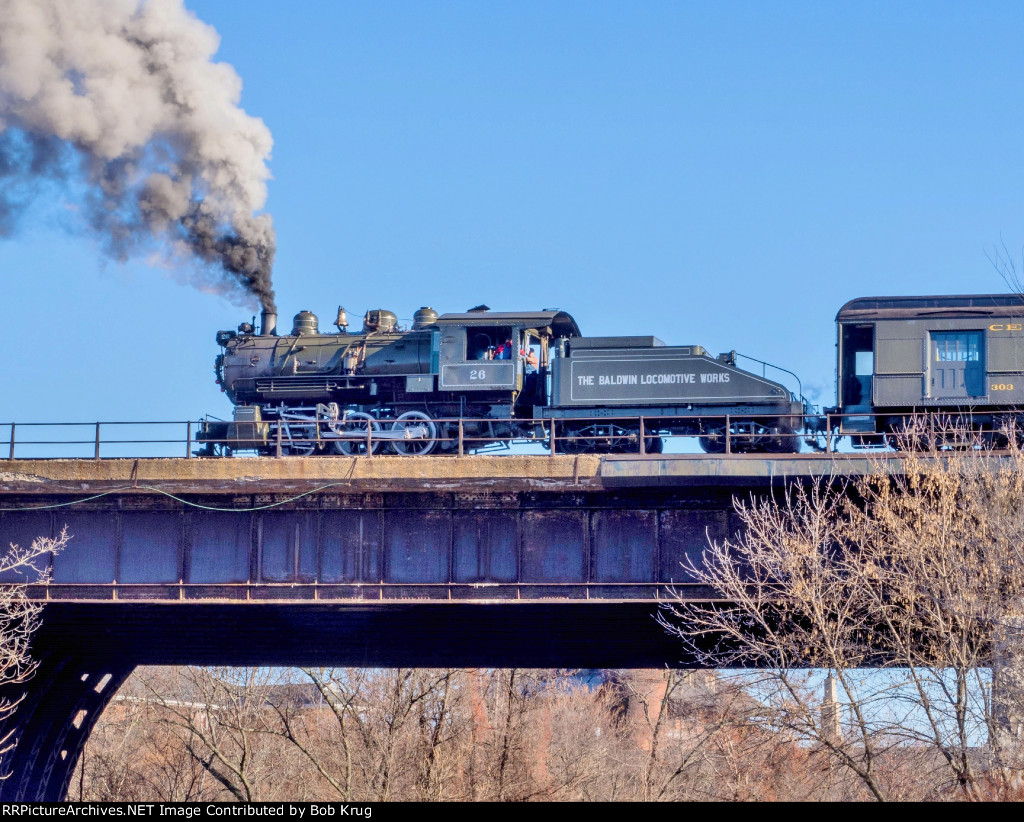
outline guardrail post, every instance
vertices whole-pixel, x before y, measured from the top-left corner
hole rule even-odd
[[[831,453],[833,449],[831,415],[826,415],[826,453]]]
[[[645,425],[643,416],[640,416],[639,421],[639,453],[642,455],[646,455],[645,432]]]
[[[95,438],[94,459],[99,460],[100,458],[100,429],[101,425],[98,421],[95,425]]]
[[[730,415],[726,415],[725,422],[725,454],[731,454],[731,419]]]
[[[15,452],[15,430],[16,424],[12,422],[10,426],[9,460],[13,460]]]
[[[191,453],[192,426],[191,421],[187,421],[187,431],[186,454],[186,458],[191,458],[192,454]]]
[[[369,457],[373,456],[372,425],[372,420],[367,422],[367,437],[366,456]]]
[[[551,418],[550,447],[549,451],[551,456],[556,456],[556,423],[554,418]]]
[[[458,456],[464,456],[464,428],[463,419],[461,416],[458,421]]]
[[[277,422],[276,437],[276,457],[282,457],[282,424],[280,420]]]

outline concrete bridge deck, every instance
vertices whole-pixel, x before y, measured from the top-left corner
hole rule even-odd
[[[11,494],[72,494],[147,487],[173,493],[286,493],[330,486],[334,493],[370,491],[549,491],[635,487],[706,486],[762,487],[787,482],[862,475],[875,469],[880,461],[898,472],[901,455],[888,453],[884,458],[836,454],[797,454],[793,455],[720,455],[603,456],[593,455],[526,456],[518,455],[414,458],[393,456],[351,457],[80,459],[19,459],[0,463],[0,499]]]

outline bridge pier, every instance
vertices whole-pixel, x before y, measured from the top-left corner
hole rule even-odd
[[[5,688],[0,698],[20,702],[14,712],[0,727],[0,736],[18,744],[0,760],[4,774],[11,775],[0,783],[0,801],[60,801],[65,798],[73,771],[91,730],[105,707],[134,668],[134,664],[112,658],[105,660],[66,652],[47,654],[41,658],[34,676],[25,684]]]

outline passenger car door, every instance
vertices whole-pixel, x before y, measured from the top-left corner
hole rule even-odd
[[[983,333],[979,331],[954,331],[950,332],[930,332],[930,396],[936,399],[965,398],[985,395],[985,375],[983,357]]]

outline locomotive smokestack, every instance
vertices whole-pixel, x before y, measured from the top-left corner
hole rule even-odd
[[[277,336],[277,313],[270,311],[264,309],[261,313],[261,334]]]

